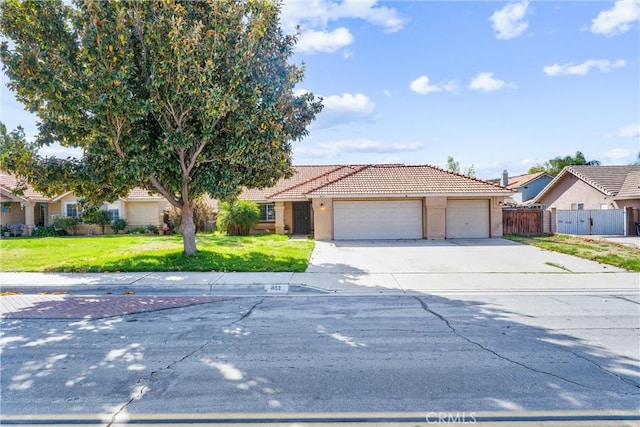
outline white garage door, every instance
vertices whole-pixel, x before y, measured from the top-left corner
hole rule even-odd
[[[448,200],[446,211],[446,238],[486,238],[490,237],[490,229],[489,200]]]
[[[404,200],[402,201],[335,201],[333,205],[334,219],[334,239],[339,240],[370,239],[419,239],[423,237],[422,224],[422,200]]]

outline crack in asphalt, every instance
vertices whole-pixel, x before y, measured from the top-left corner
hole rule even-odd
[[[256,308],[265,302],[266,298],[262,298],[261,300],[256,303],[245,313],[237,320],[231,323],[231,325],[234,325],[242,321],[250,316]]]
[[[638,305],[640,305],[640,302],[635,301],[624,297],[622,296],[612,295],[609,297],[613,298],[618,299],[632,303]]]
[[[424,310],[441,320],[455,335],[471,344],[476,346],[484,351],[488,352],[503,360],[516,365],[533,372],[550,376],[574,385],[585,388],[602,391],[605,390],[618,394],[629,395],[638,395],[635,393],[630,393],[614,390],[609,390],[601,388],[592,387],[563,377],[553,373],[531,367],[521,362],[509,358],[461,334],[452,326],[450,321],[440,314],[431,309],[426,302],[419,297],[415,296],[413,298],[417,300]],[[628,382],[613,373],[608,371],[589,359],[585,359],[606,372],[618,378],[628,384]],[[637,384],[631,382],[631,385],[637,388],[640,388]],[[569,350],[565,349],[576,356],[584,358]]]
[[[131,405],[135,401],[143,397],[147,388],[149,383],[153,382],[154,376],[163,371],[174,369],[176,365],[188,359],[205,348],[214,341],[215,337],[212,337],[196,349],[188,353],[179,359],[175,360],[165,367],[152,371],[148,376],[141,378],[135,384],[140,386],[139,391],[120,407],[112,416],[110,421],[106,427],[112,427],[117,420],[117,417]],[[238,319],[230,323],[230,325],[234,325],[250,316],[258,306],[265,302],[266,298],[263,298],[256,303]]]

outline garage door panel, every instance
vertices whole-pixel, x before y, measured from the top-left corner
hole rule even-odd
[[[368,239],[413,239],[422,238],[422,202],[418,200],[404,200],[402,201],[336,201],[333,206],[334,218],[334,239],[339,240]]]
[[[490,225],[489,200],[448,200],[446,211],[446,238],[486,238],[490,237]]]

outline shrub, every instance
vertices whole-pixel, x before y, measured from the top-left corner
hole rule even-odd
[[[148,234],[159,234],[159,230],[157,226],[150,224],[148,225],[147,225],[145,229]]]
[[[32,237],[52,237],[60,234],[54,230],[56,229],[52,226],[41,226],[34,228],[34,229],[32,233]]]
[[[78,219],[76,217],[62,216],[58,216],[54,218],[53,225],[56,230],[63,230],[66,232],[71,232],[71,234],[75,234],[75,227],[78,223]]]
[[[258,205],[252,202],[241,200],[237,200],[229,202],[221,202],[217,218],[217,227],[221,232],[225,232],[230,235],[248,235],[252,227],[256,225],[260,217],[260,211]]]
[[[84,223],[89,224],[96,224],[101,226],[102,234],[106,233],[105,232],[105,225],[110,223],[109,214],[107,211],[99,209],[91,209],[93,210],[84,211],[82,214],[82,219]]]
[[[113,220],[111,223],[111,227],[113,231],[117,234],[119,233],[117,232],[124,230],[127,226],[127,221],[121,218],[120,218]]]
[[[192,200],[192,208],[194,217],[194,221],[196,228],[196,232],[205,231],[207,226],[207,222],[213,220],[214,216],[214,210],[203,197]],[[179,229],[182,219],[181,210],[174,207],[171,207],[168,211],[169,220],[175,228]]]
[[[136,227],[130,228],[129,233],[132,234],[145,234],[145,228],[140,226],[138,226]]]

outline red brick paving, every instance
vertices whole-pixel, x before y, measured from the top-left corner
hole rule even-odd
[[[177,308],[223,300],[223,297],[209,296],[172,296],[168,297],[127,295],[119,296],[80,296],[58,295],[10,295],[0,297],[0,318],[9,319],[67,319],[100,318],[147,312],[173,308]]]

